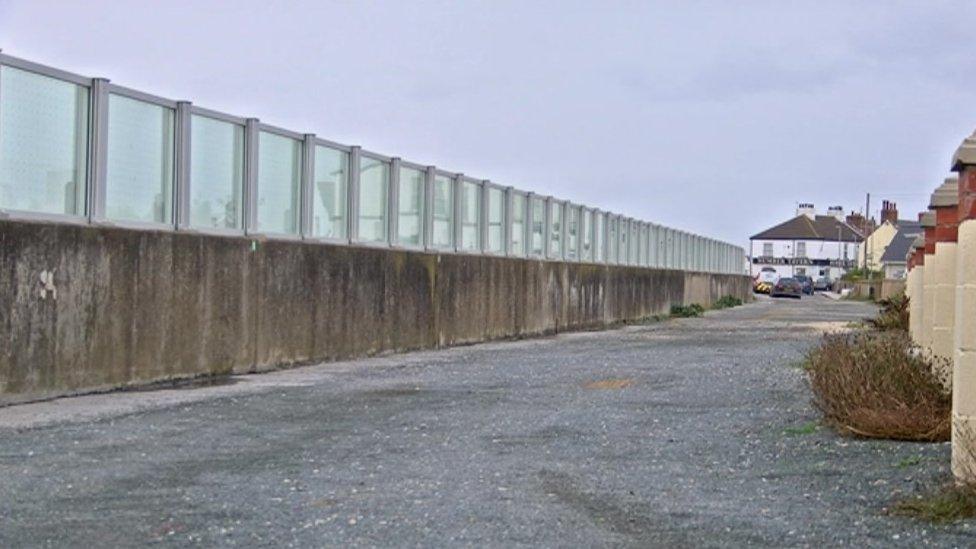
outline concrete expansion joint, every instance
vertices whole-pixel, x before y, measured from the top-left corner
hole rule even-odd
[[[952,450],[951,469],[957,483],[976,486],[976,416],[959,415],[954,413],[952,419]]]

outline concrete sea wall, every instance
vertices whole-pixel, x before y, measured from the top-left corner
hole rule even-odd
[[[0,220],[0,404],[186,377],[256,371],[373,354],[602,327],[667,312],[673,304],[710,303],[724,295],[751,298],[748,276],[460,254],[442,254],[315,243],[89,226]]]

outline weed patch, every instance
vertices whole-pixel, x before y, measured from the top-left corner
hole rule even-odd
[[[919,456],[913,456],[904,458],[897,463],[895,467],[902,469],[915,466],[922,462],[922,458]]]
[[[939,524],[943,524],[959,520],[976,517],[976,491],[971,487],[948,484],[935,491],[896,502],[890,510],[890,514],[911,517]]]
[[[881,307],[881,311],[873,318],[866,319],[865,322],[874,329],[881,331],[890,331],[894,330],[898,331],[907,332],[909,327],[909,298],[902,293],[882,300],[878,302]]]
[[[677,305],[673,305],[670,310],[670,316],[676,318],[698,317],[703,315],[705,309],[699,304],[693,303],[687,306]]]
[[[820,346],[807,353],[805,366],[814,396],[813,403],[824,415],[826,422],[844,434],[874,438],[922,441],[949,441],[950,431],[951,395],[947,394],[934,373],[932,360],[913,352],[908,334],[898,331],[881,332],[862,331],[858,332],[825,335]]]
[[[792,436],[813,434],[817,429],[817,424],[814,422],[809,422],[797,427],[789,427],[784,429],[784,433]]]
[[[743,304],[742,300],[734,296],[731,295],[727,295],[722,297],[714,303],[713,308],[716,309],[722,309],[735,307]]]

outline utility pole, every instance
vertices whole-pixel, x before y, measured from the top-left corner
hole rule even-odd
[[[866,193],[866,199],[865,214],[863,222],[862,232],[864,249],[864,264],[862,267],[866,273],[868,269],[870,248],[868,245],[868,231],[870,215],[870,193]]]

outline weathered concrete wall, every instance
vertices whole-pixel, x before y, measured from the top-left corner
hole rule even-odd
[[[859,298],[880,300],[892,297],[906,291],[906,281],[897,279],[878,279],[880,280],[862,281],[853,282],[840,280],[835,282],[834,290],[838,292],[844,289],[850,289],[853,297]]]
[[[727,293],[748,300],[751,295],[749,277],[469,255],[440,255],[382,249],[204,235],[0,220],[0,404],[183,377],[266,370],[294,364],[334,360],[383,352],[434,347],[605,326],[667,312],[673,304],[710,303]],[[43,271],[52,271],[56,297],[40,283]]]

